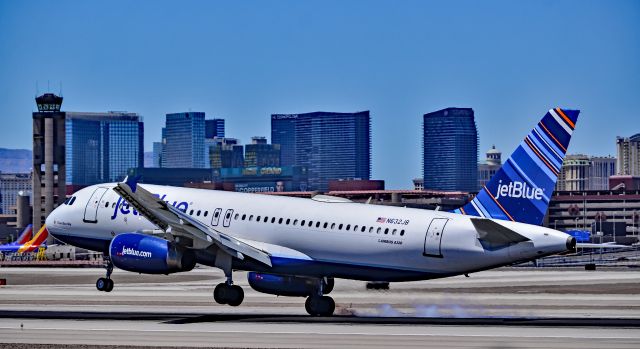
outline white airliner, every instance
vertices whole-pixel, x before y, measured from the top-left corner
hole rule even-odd
[[[476,272],[563,252],[575,247],[575,239],[567,234],[540,226],[556,181],[579,111],[556,108],[548,112],[491,180],[469,204],[451,212],[436,211],[355,203],[345,199],[320,195],[308,199],[141,184],[135,179],[127,179],[123,182],[95,185],[78,191],[46,218],[46,226],[53,237],[70,244],[105,253],[107,275],[96,282],[98,290],[110,292],[114,285],[110,277],[114,266],[131,272],[161,274],[189,271],[198,263],[223,269],[228,281],[215,286],[214,298],[217,303],[238,306],[243,301],[244,291],[232,281],[232,270],[247,270],[250,287],[258,291],[277,295],[307,297],[305,308],[310,315],[331,315],[335,308],[334,300],[327,295],[333,287],[335,278],[392,282],[432,279]]]

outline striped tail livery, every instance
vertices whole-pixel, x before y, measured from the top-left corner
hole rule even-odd
[[[552,195],[580,110],[569,110],[556,108],[549,110],[538,124],[525,138],[502,166],[471,202],[453,212],[475,216],[514,221],[537,225],[541,225]]]

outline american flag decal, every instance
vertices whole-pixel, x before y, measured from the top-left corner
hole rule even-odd
[[[387,218],[381,217],[379,217],[376,222],[379,223],[385,223],[386,219]]]

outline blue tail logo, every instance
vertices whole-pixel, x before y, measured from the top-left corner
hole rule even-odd
[[[471,202],[453,212],[475,216],[514,221],[537,225],[541,224],[547,209],[579,114],[579,110],[568,110],[557,108],[548,111],[542,119],[520,144],[514,152]]]

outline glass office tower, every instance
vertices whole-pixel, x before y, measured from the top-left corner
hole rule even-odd
[[[328,191],[328,181],[339,179],[370,179],[371,167],[371,148],[370,115],[369,111],[352,113],[317,112],[300,114],[273,114],[271,122],[272,130],[272,143],[280,145],[281,156],[280,161],[280,166],[289,166],[294,165],[307,167],[309,190]]]
[[[143,166],[144,160],[144,151],[143,147],[144,133],[143,123],[139,115],[135,113],[117,112],[99,113],[67,112],[65,122],[66,168],[67,184],[81,187],[99,183],[121,181],[126,175],[129,168]]]
[[[423,119],[423,163],[424,189],[452,191],[477,192],[478,137],[474,114],[472,108],[447,108],[435,112],[424,114]]]
[[[164,153],[162,167],[173,168],[207,168],[205,156],[205,112],[184,112],[182,113],[174,113],[166,115],[166,125],[165,129],[166,142],[164,146]]]

